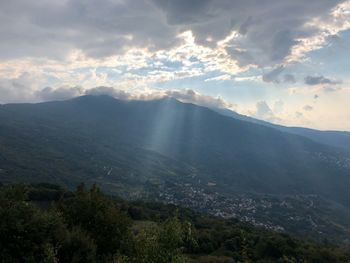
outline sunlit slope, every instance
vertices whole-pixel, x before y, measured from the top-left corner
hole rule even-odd
[[[154,101],[122,101],[106,96],[86,96],[67,101],[32,104],[22,104],[4,105],[0,107],[0,180],[37,181],[49,180],[69,185],[84,180],[102,182],[108,190],[115,187],[116,191],[128,191],[128,187],[136,192],[140,189],[150,189],[169,180],[214,185],[213,189],[222,193],[250,192],[280,194],[317,194],[350,206],[350,196],[348,189],[350,182],[350,155],[345,151],[320,144],[303,137],[282,132],[272,128],[227,117],[208,109],[190,104],[184,104],[172,99],[166,99]]]

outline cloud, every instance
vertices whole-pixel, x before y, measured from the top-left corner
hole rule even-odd
[[[280,118],[276,117],[274,113],[266,101],[260,101],[256,103],[256,110],[252,115],[257,118],[260,119],[272,122],[280,122],[281,120]]]
[[[231,75],[227,74],[223,74],[225,75],[221,75],[216,77],[209,78],[204,80],[205,82],[212,81],[220,81],[229,80],[231,79]]]
[[[154,0],[153,2],[160,8],[165,11],[167,20],[169,24],[175,25],[182,24],[186,25],[191,24],[195,24],[199,23],[204,22],[209,18],[210,19],[211,14],[212,0],[180,0],[176,1],[168,0]]]
[[[306,76],[304,80],[305,82],[305,84],[313,86],[316,85],[324,84],[331,85],[336,85],[341,83],[341,81],[336,80],[332,80],[323,76]]]
[[[123,53],[127,47],[167,48],[177,43],[177,28],[173,28],[166,23],[161,14],[148,0],[135,1],[81,0],[48,1],[42,0],[14,0],[1,2],[0,15],[2,19],[0,30],[2,36],[0,57],[8,58],[33,56],[40,57],[63,58],[75,49],[82,50],[88,57],[103,57]]]
[[[65,100],[79,96],[83,94],[83,89],[80,87],[60,87],[55,89],[51,87],[47,87],[39,91],[37,91],[35,95],[39,97],[40,100],[48,101],[61,100]]]
[[[92,95],[109,95],[119,99],[128,100],[151,100],[158,99],[166,97],[171,97],[183,102],[187,103],[191,103],[211,108],[213,107],[218,108],[234,108],[235,105],[226,101],[219,97],[213,97],[208,95],[204,95],[197,92],[191,89],[179,90],[149,90],[141,93],[135,92],[134,93],[116,89],[112,87],[95,87],[97,88],[90,89],[85,92],[85,94]]]
[[[329,86],[324,86],[323,88],[322,86],[322,91],[327,93],[336,92],[342,89],[341,87]]]
[[[284,65],[280,65],[278,66],[272,70],[264,74],[262,78],[264,82],[272,82],[277,84],[282,82],[283,83],[287,83],[292,84],[296,83],[296,80],[293,74],[284,74],[283,77],[280,77],[281,73],[285,70],[285,66]]]
[[[101,86],[85,90],[80,87],[65,87],[55,88],[47,87],[35,93],[38,98],[43,101],[62,100],[68,99],[84,95],[108,95],[123,100],[151,100],[160,99],[166,97],[171,97],[186,103],[191,103],[210,108],[235,108],[235,105],[226,101],[219,97],[215,97],[201,94],[191,89],[179,90],[154,90],[150,89],[142,92],[133,91],[133,92],[122,90],[112,87]]]
[[[136,97],[134,97],[132,93],[122,90],[114,89],[116,88],[111,87],[99,86],[101,87],[96,87],[85,91],[85,95],[106,95],[114,97],[120,99],[125,100],[136,99]]]
[[[316,24],[305,28],[306,23],[314,18],[330,17],[331,9],[343,1],[328,1],[324,0],[318,1],[313,0],[309,1],[284,1],[268,0],[263,2],[258,0],[246,1],[234,1],[226,0],[212,1],[208,0],[202,1],[195,0],[183,1],[171,1],[153,0],[161,10],[165,12],[168,23],[175,25],[189,28],[194,34],[198,42],[206,45],[210,45],[214,42],[224,38],[234,31],[238,32],[239,36],[231,39],[228,43],[227,47],[232,56],[238,58],[240,65],[254,64],[259,66],[264,65],[275,65],[281,63],[287,56],[291,54],[292,48],[299,45],[299,39],[307,39],[321,33]]]
[[[312,111],[313,109],[313,107],[309,105],[305,105],[303,108],[304,111]]]
[[[262,117],[269,116],[273,115],[273,113],[269,106],[268,105],[265,101],[259,101],[261,102],[257,102],[256,106],[257,112],[256,110],[256,115]]]
[[[0,78],[0,103],[11,103],[24,102],[32,101],[36,98],[33,94],[34,86],[33,87],[34,80],[39,81],[35,77],[26,72],[25,72],[15,78]]]
[[[339,1],[336,6],[333,7],[328,15],[324,16],[321,15],[310,18],[304,25],[305,32],[309,31],[312,34],[306,34],[298,39],[298,44],[292,47],[290,55],[286,59],[287,62],[294,62],[304,58],[308,52],[322,48],[330,44],[341,32],[345,31],[350,28],[350,1],[346,0],[342,1]]]
[[[254,82],[261,82],[262,76],[258,75],[257,76],[253,76],[237,77],[238,76],[234,77],[234,80],[237,82],[249,81]]]
[[[246,1],[214,0],[140,0],[136,1],[114,0],[67,0],[57,1],[35,0],[14,0],[1,2],[0,15],[1,19],[0,28],[1,39],[0,48],[0,58],[7,59],[30,57],[50,58],[64,60],[73,52],[78,51],[91,58],[102,58],[123,53],[133,48],[144,49],[152,52],[156,50],[171,50],[184,41],[178,37],[180,33],[191,31],[197,44],[213,48],[223,48],[241,65],[275,66],[282,63],[298,46],[297,55],[303,52],[306,41],[320,35],[328,36],[326,26],[330,24],[332,36],[347,27],[346,9],[336,7],[345,1],[339,0],[312,0],[308,1],[296,0],[268,0],[264,1],[256,0]],[[313,41],[308,45],[311,49],[320,45],[323,38],[317,42]],[[317,19],[321,20],[325,23],[312,22]],[[332,21],[337,17],[337,25]]]
[[[294,75],[290,74],[285,74],[284,77],[283,81],[286,83],[290,83],[292,84],[296,83],[296,79],[295,79]]]
[[[271,71],[263,75],[262,79],[266,82],[272,82],[279,83],[278,77],[284,70],[284,66],[280,65]]]
[[[175,98],[183,102],[185,102],[192,103],[211,108],[215,107],[216,108],[234,108],[237,106],[233,104],[226,101],[219,97],[214,97],[206,95],[203,95],[194,91],[195,90],[188,89],[186,90],[171,90],[164,92],[167,96]]]

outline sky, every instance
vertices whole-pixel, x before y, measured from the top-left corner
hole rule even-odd
[[[150,0],[13,0],[0,2],[0,103],[36,102],[67,99],[87,94],[108,94],[121,99],[139,99],[146,100],[170,96],[180,100],[206,106],[228,108],[242,114],[284,125],[308,127],[325,130],[350,130],[350,0]]]

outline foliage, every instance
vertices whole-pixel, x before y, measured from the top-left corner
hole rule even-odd
[[[78,226],[90,234],[95,242],[97,249],[97,254],[105,255],[114,253],[120,249],[124,240],[127,235],[128,229],[130,222],[126,216],[117,209],[115,205],[102,194],[95,184],[89,191],[85,191],[84,185],[80,185],[74,197],[63,200],[58,207],[69,227]]]
[[[45,262],[49,263],[66,262],[84,262],[93,263],[97,262],[118,263],[156,263],[217,262],[227,263],[242,262],[320,263],[327,262],[337,263],[350,262],[350,249],[345,246],[338,246],[327,243],[322,244],[294,238],[287,235],[253,227],[233,220],[222,219],[201,215],[190,210],[154,203],[131,203],[115,198],[106,196],[94,185],[88,190],[81,184],[75,193],[62,192],[59,198],[55,195],[40,195],[48,198],[45,202],[53,202],[52,206],[38,207],[37,201],[29,198],[31,191],[41,192],[43,185],[1,185],[0,190],[0,254],[1,262]],[[44,186],[53,190],[55,186]],[[137,220],[132,219],[136,214]]]
[[[181,263],[186,262],[186,258],[182,255],[183,235],[183,231],[182,224],[175,218],[171,218],[158,226],[146,228],[137,233],[134,239],[134,247],[135,249],[132,254],[128,257],[129,262],[142,263]]]
[[[89,235],[84,231],[77,227],[75,227],[67,233],[67,235],[63,241],[58,252],[58,257],[61,262],[68,262],[75,263],[82,262],[91,263],[95,262],[96,258],[96,246],[93,239],[89,237]]]
[[[65,227],[59,215],[55,211],[43,212],[24,200],[25,194],[19,191],[24,187],[10,187],[1,191],[0,196],[0,257],[3,262],[56,262],[56,251],[60,242],[64,239]]]

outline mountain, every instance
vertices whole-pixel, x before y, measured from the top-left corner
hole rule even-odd
[[[272,124],[272,123],[257,119],[237,113],[228,109],[212,108],[215,111],[223,115],[231,117],[237,119],[254,123],[258,124],[277,129],[281,131],[306,137],[316,142],[328,145],[345,149],[350,151],[350,132],[342,131],[322,131],[313,129],[298,127],[288,127],[280,125]]]
[[[106,96],[83,96],[71,100],[31,104],[9,104],[0,106],[0,180],[4,182],[50,182],[72,187],[82,181],[98,183],[105,191],[131,199],[145,198],[183,205],[224,217],[235,217],[278,230],[296,231],[300,234],[310,231],[328,234],[339,233],[343,236],[350,236],[350,196],[348,189],[350,182],[350,153],[345,150],[316,142],[305,137],[281,131],[270,127],[225,116],[207,108],[186,104],[170,98],[151,101],[125,101]]]

